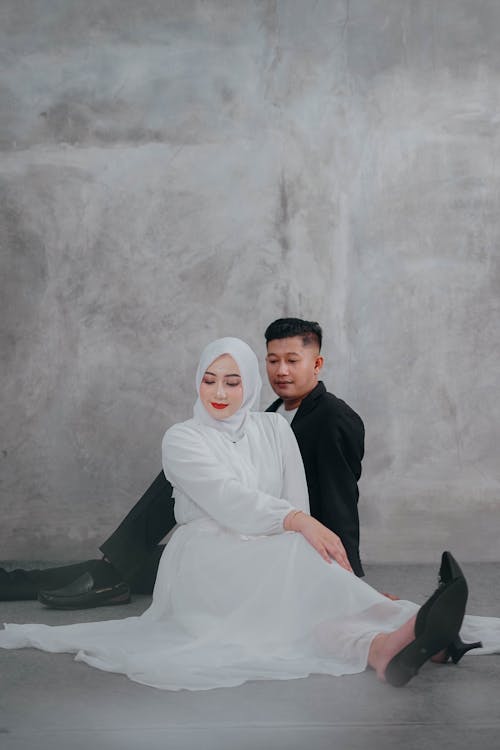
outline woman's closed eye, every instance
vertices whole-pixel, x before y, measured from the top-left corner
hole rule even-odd
[[[236,379],[238,380],[228,380],[224,382],[224,386],[225,385],[229,387],[238,387],[241,383],[241,379]],[[215,385],[217,381],[214,379],[209,379],[205,377],[204,379],[203,377],[203,383],[207,385]]]

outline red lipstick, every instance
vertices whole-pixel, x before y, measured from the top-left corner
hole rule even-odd
[[[225,408],[229,405],[227,404],[213,402],[210,402],[212,407],[220,410]]]

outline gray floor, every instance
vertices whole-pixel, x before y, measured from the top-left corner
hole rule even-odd
[[[465,657],[459,666],[427,664],[408,686],[398,690],[378,682],[373,672],[333,679],[315,675],[306,679],[278,682],[255,682],[231,689],[220,689],[194,693],[161,691],[133,683],[123,676],[97,671],[65,654],[49,654],[28,649],[16,651],[0,651],[0,747],[4,750],[123,750],[134,749],[205,750],[358,750],[439,748],[497,750],[500,746],[500,656]],[[0,603],[0,621],[56,624],[124,617],[140,613],[150,603],[148,597],[136,597],[132,605],[66,613],[45,609],[36,602]],[[435,588],[436,566],[368,566],[367,580],[376,587],[421,602]],[[468,611],[474,614],[500,616],[499,564],[464,564],[470,590]]]

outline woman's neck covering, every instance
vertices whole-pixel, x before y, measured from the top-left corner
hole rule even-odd
[[[196,422],[212,427],[226,434],[235,442],[243,437],[245,430],[245,425],[250,411],[258,403],[262,384],[256,355],[250,347],[241,339],[230,337],[225,337],[214,341],[207,345],[202,353],[196,374],[195,383],[198,397],[194,406],[193,417]],[[199,396],[201,382],[207,369],[219,357],[224,354],[228,354],[236,361],[241,374],[243,393],[243,401],[238,411],[230,417],[219,420],[209,415]]]

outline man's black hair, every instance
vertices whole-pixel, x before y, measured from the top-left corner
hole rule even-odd
[[[321,350],[322,340],[322,330],[320,325],[316,322],[303,320],[296,318],[282,318],[274,321],[268,326],[265,332],[266,343],[272,340],[300,336],[304,346],[310,345],[313,341],[318,344],[319,349]]]

